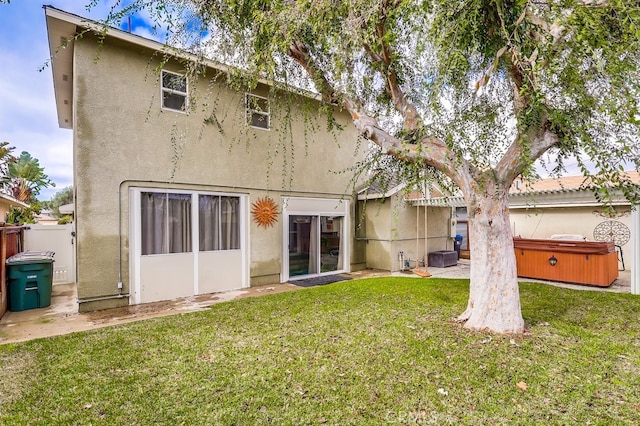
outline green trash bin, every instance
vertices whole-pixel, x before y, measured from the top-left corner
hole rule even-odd
[[[53,272],[54,252],[50,251],[36,252],[21,252],[6,260],[8,291],[8,309],[14,312],[51,306],[51,299]]]

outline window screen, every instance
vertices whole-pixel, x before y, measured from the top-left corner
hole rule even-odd
[[[200,251],[225,250],[233,250],[240,249],[240,230],[239,211],[240,201],[239,197],[210,195],[199,195],[199,237]]]

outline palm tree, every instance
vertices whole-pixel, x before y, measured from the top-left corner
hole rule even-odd
[[[24,150],[18,159],[8,162],[7,171],[2,180],[5,188],[10,191],[13,197],[21,201],[29,203],[35,201],[35,197],[39,194],[40,190],[51,186],[55,188],[55,185],[44,172],[44,168],[40,166],[39,160]]]
[[[0,143],[0,176],[4,177],[8,175],[8,168],[9,164],[16,161],[16,159],[12,153],[15,147],[9,146],[9,142],[5,141]]]

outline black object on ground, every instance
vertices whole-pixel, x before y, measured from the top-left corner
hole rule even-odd
[[[292,284],[303,287],[311,287],[319,285],[324,285],[342,281],[351,280],[350,276],[338,274],[336,275],[329,275],[310,278],[297,280],[288,281]]]

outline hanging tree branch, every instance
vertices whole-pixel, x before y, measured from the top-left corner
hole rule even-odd
[[[409,98],[401,87],[400,79],[394,67],[394,52],[388,41],[387,22],[393,9],[399,7],[401,1],[383,1],[378,12],[378,19],[375,24],[376,50],[371,43],[363,42],[363,47],[371,60],[373,68],[377,70],[384,82],[385,89],[395,109],[401,116],[403,120],[403,129],[411,132],[415,139],[410,142],[417,144],[417,150],[421,153],[420,158],[430,165],[446,174],[459,185],[463,185],[462,173],[467,173],[473,167],[464,159],[456,159],[454,154],[443,141],[427,133],[422,117],[416,106]],[[463,167],[447,167],[447,165],[456,164],[458,160],[463,163]],[[405,145],[405,150],[414,150],[412,146]]]
[[[386,153],[402,160],[413,162],[421,160],[448,175],[458,184],[462,184],[459,171],[452,163],[453,154],[443,142],[437,138],[430,136],[423,137],[417,141],[418,145],[408,144],[383,129],[378,120],[369,114],[362,103],[343,93],[338,93],[314,60],[305,44],[299,40],[295,40],[290,46],[289,55],[305,69],[316,85],[324,101],[341,104],[350,114],[354,124],[363,136],[377,145]],[[404,105],[408,107],[400,111],[403,116],[416,117],[421,124],[421,119],[414,105],[410,103],[397,84],[393,88],[398,100],[398,105]],[[416,129],[420,128],[415,120],[404,120]],[[398,81],[393,77],[392,81]]]

